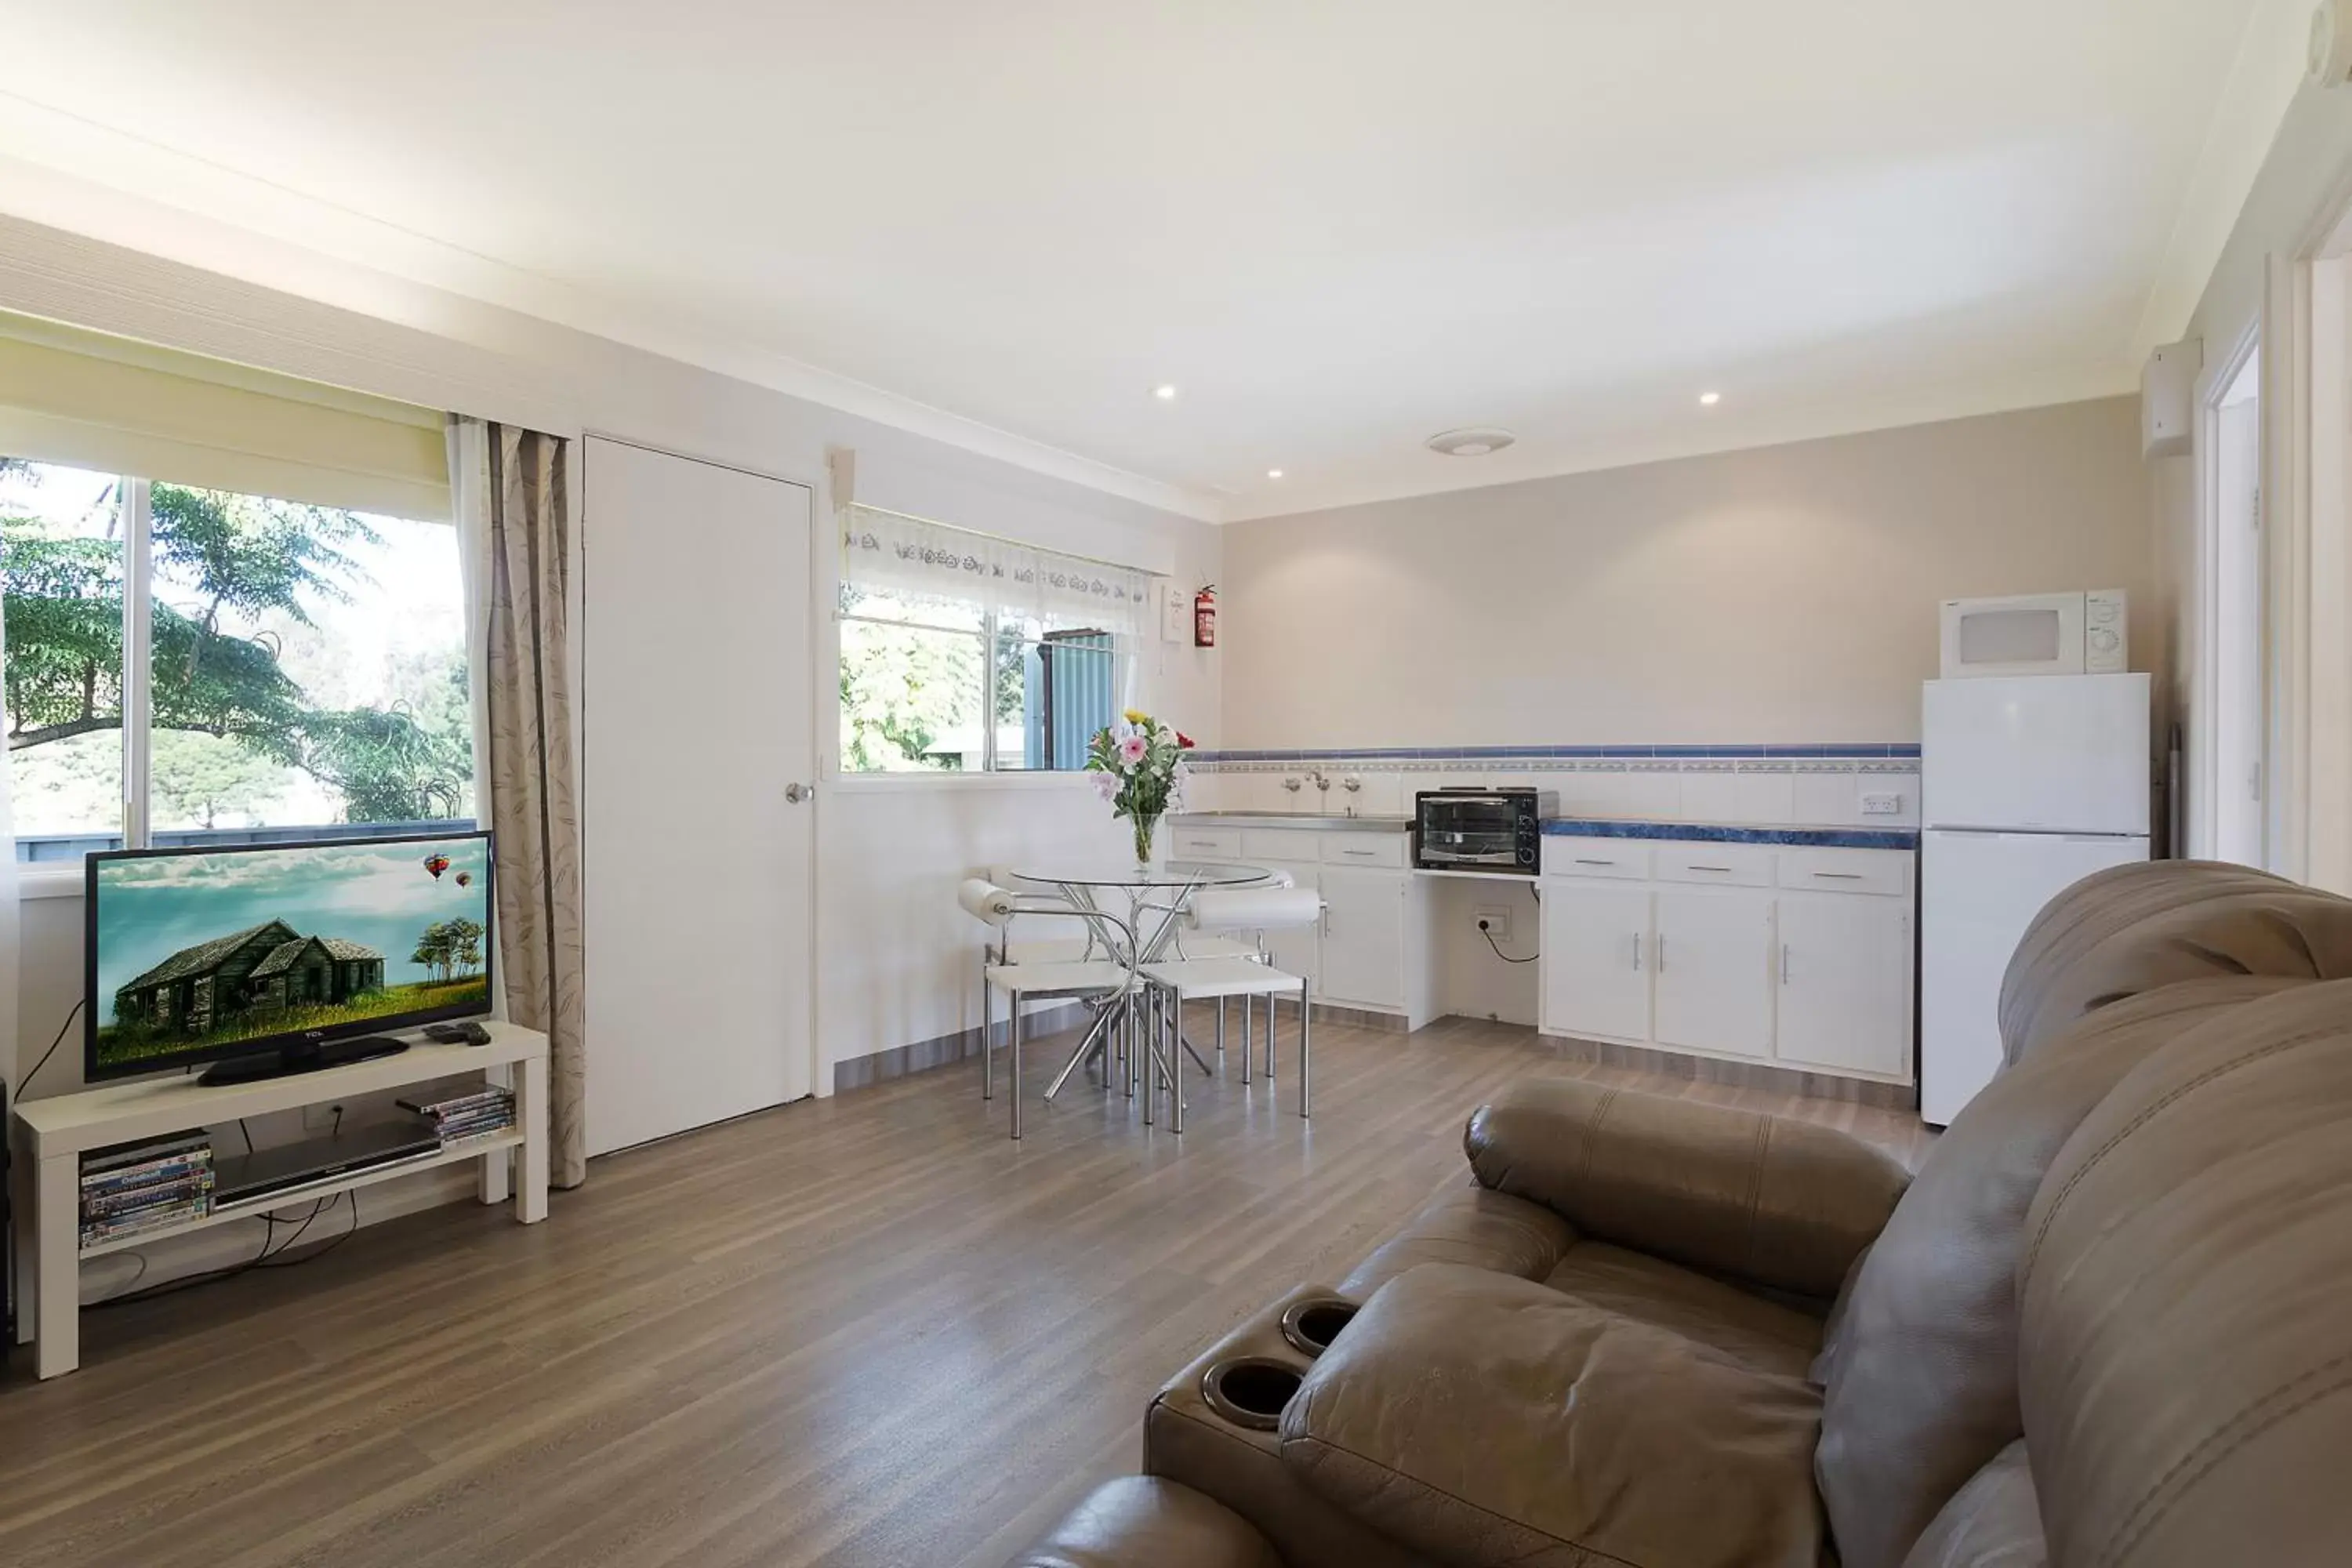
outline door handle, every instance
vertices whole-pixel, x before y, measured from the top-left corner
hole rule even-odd
[[[805,784],[795,782],[787,784],[783,792],[785,800],[792,804],[800,804],[813,798],[815,792],[814,784]]]

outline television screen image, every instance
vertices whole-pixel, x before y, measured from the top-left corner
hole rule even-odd
[[[88,874],[91,1024],[88,1064],[92,1078],[143,1071],[266,1050],[287,1041],[334,1039],[490,1011],[492,956],[489,837],[483,834],[179,851],[130,852],[90,857]]]

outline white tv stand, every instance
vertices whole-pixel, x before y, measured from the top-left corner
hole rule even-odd
[[[18,1213],[19,1342],[34,1342],[37,1376],[47,1380],[78,1367],[80,1259],[140,1246],[443,1165],[479,1161],[479,1199],[487,1205],[507,1200],[511,1170],[515,1218],[527,1225],[546,1217],[548,1185],[548,1043],[543,1033],[490,1021],[488,1046],[446,1045],[414,1039],[409,1049],[394,1056],[247,1083],[205,1088],[191,1078],[151,1079],[19,1103],[13,1115]],[[89,1150],[198,1127],[219,1127],[244,1118],[331,1102],[494,1068],[514,1068],[517,1125],[509,1131],[451,1146],[437,1155],[356,1173],[301,1188],[276,1205],[260,1203],[84,1249],[79,1246],[80,1156]]]

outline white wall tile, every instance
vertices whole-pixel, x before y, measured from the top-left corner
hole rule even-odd
[[[1737,822],[1744,819],[1739,816],[1740,803],[1738,775],[1733,772],[1694,769],[1680,774],[1679,819],[1701,822]]]
[[[1833,771],[1801,771],[1793,775],[1791,821],[1799,825],[1847,826],[1860,821],[1854,774],[1849,770]]]
[[[1731,820],[1745,823],[1781,825],[1790,823],[1793,817],[1793,775],[1786,771],[1751,770],[1736,773],[1735,815]]]

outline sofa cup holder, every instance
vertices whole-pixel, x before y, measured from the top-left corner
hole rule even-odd
[[[1202,1376],[1202,1394],[1213,1412],[1229,1423],[1250,1430],[1271,1431],[1278,1429],[1283,1410],[1304,1381],[1303,1370],[1284,1361],[1264,1356],[1244,1356],[1214,1363]]]
[[[1311,1359],[1319,1356],[1349,1325],[1359,1310],[1359,1304],[1339,1296],[1308,1298],[1293,1303],[1281,1315],[1280,1331],[1284,1339],[1296,1350]]]

